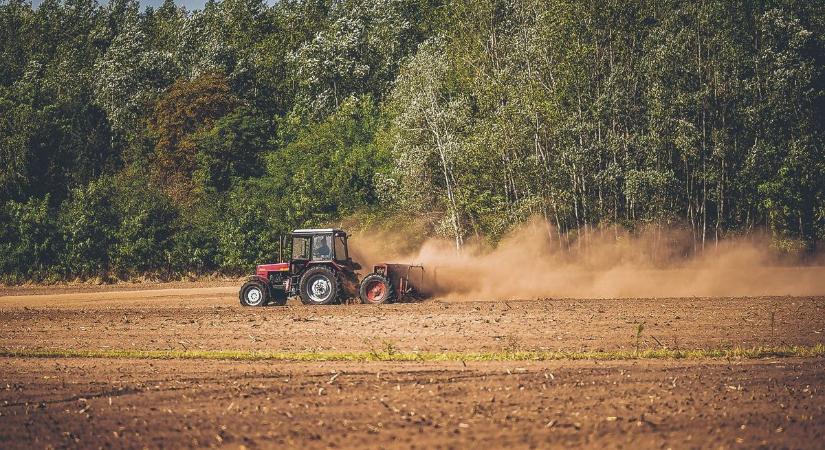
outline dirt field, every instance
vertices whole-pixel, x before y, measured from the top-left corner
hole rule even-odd
[[[578,445],[593,447],[768,447],[818,448],[825,440],[825,404],[822,400],[825,365],[824,358],[778,358],[750,360],[523,361],[476,363],[284,362],[0,357],[0,448],[91,447],[387,447],[534,447]],[[362,305],[307,307],[291,301],[287,307],[243,308],[237,305],[237,286],[217,283],[203,287],[153,286],[73,289],[44,296],[25,289],[5,289],[0,297],[0,349],[76,349],[323,351],[367,351],[388,346],[401,351],[493,352],[519,350],[609,351],[635,348],[714,348],[813,345],[825,342],[825,297],[633,299],[428,302],[380,306]]]

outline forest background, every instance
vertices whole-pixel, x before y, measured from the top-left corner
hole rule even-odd
[[[687,230],[691,244],[686,252],[698,252],[732,236],[767,234],[776,250],[799,255],[812,254],[825,237],[825,25],[825,1],[758,1],[395,0],[281,1],[271,5],[259,0],[208,1],[202,10],[188,11],[169,0],[159,7],[141,9],[136,1],[45,0],[36,8],[24,0],[1,0],[0,17],[0,282],[18,282],[242,272],[278,254],[278,236],[296,227],[354,224],[361,228],[414,227],[413,241],[436,235],[452,241],[458,249],[470,242],[493,246],[518,225],[540,218],[561,248],[594,230],[619,229],[631,233],[652,228]]]

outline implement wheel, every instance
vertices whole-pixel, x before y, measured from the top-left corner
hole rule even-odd
[[[386,303],[394,299],[394,290],[388,279],[378,274],[371,274],[364,278],[360,286],[359,295],[362,303],[377,304]]]

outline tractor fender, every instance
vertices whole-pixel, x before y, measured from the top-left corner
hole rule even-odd
[[[262,283],[269,290],[270,296],[274,296],[276,292],[281,291],[289,292],[289,288],[290,288],[289,284],[290,280],[288,278],[285,282],[285,289],[282,289],[274,287],[267,278],[259,275],[249,276],[246,280],[246,282],[253,281],[258,281]]]
[[[345,293],[353,297],[357,297],[359,282],[357,274],[352,269],[333,260],[327,261],[310,261],[307,265],[305,271],[313,267],[325,267],[336,273],[338,279]]]
[[[274,290],[268,279],[259,275],[254,275],[247,278],[245,282],[253,281],[257,281],[262,283],[268,290],[271,296]]]
[[[266,286],[269,286],[269,281],[267,278],[257,275],[252,275],[254,276],[250,276],[245,280],[246,282],[253,281],[258,281],[262,283]]]
[[[311,261],[306,264],[306,269],[313,267],[324,266],[338,273],[345,274],[350,273],[354,273],[354,270],[350,269],[350,268],[335,261]]]

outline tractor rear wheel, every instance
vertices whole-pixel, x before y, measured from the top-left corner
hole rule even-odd
[[[269,300],[269,291],[268,286],[264,285],[264,283],[258,280],[252,280],[245,283],[242,287],[239,293],[240,303],[243,306],[257,307],[264,306]]]
[[[394,290],[388,279],[381,275],[377,274],[370,274],[362,280],[359,291],[359,296],[362,303],[377,304],[386,303],[392,301],[395,295]]]
[[[318,266],[307,270],[301,278],[299,288],[300,295],[301,299],[304,304],[319,305],[326,305],[335,303],[339,301],[339,294],[341,291],[338,278],[335,272],[325,267]]]

